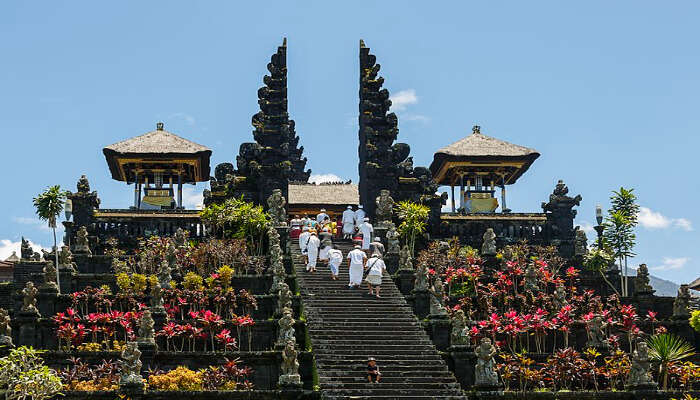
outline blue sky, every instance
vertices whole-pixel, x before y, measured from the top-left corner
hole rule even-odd
[[[695,253],[700,237],[700,210],[695,204],[700,195],[695,169],[700,141],[698,23],[698,2],[604,1],[574,2],[346,2],[342,7],[325,2],[187,2],[183,1],[57,2],[4,1],[0,6],[0,134],[4,150],[0,159],[5,189],[0,204],[5,211],[0,219],[0,257],[25,236],[43,246],[51,245],[51,234],[34,219],[31,198],[47,186],[57,183],[74,191],[76,179],[86,173],[105,207],[127,207],[132,197],[131,189],[110,179],[101,149],[106,145],[153,130],[157,121],[164,121],[166,129],[213,148],[213,164],[234,160],[241,142],[252,140],[250,117],[257,111],[256,92],[266,71],[265,66],[284,36],[288,37],[290,111],[313,172],[357,179],[358,40],[362,37],[378,57],[399,118],[400,140],[410,144],[416,165],[429,165],[434,151],[467,135],[474,124],[482,125],[482,133],[538,149],[542,155],[509,192],[509,206],[515,211],[538,211],[559,178],[566,181],[572,193],[583,195],[577,223],[590,228],[596,202],[607,208],[610,191],[622,185],[635,188],[643,210],[634,265],[646,261],[653,274],[682,283],[700,276],[700,256]],[[188,192],[189,203],[194,205],[203,186]]]

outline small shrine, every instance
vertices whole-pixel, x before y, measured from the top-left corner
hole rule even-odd
[[[182,209],[182,185],[208,181],[210,174],[210,158],[212,151],[206,147],[183,138],[164,130],[164,123],[158,122],[156,129],[157,130],[104,147],[103,151],[113,179],[134,185],[134,203],[132,208],[156,210],[161,209]],[[175,185],[177,185],[177,197],[175,197]]]
[[[451,204],[452,212],[473,213],[494,213],[499,206],[498,200],[495,195],[495,188],[499,187],[501,191],[501,211],[506,213],[510,211],[506,205],[506,185],[514,184],[521,175],[525,173],[532,164],[540,155],[536,150],[507,142],[482,134],[479,126],[473,126],[472,134],[456,142],[437,151],[430,168],[435,182],[442,186],[451,186]],[[455,186],[459,186],[459,209],[455,200]]]

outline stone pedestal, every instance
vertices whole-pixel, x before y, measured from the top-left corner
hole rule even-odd
[[[493,256],[484,256],[482,257],[484,268],[485,269],[496,270],[500,270],[500,261],[495,255]]]
[[[276,226],[275,228],[277,231],[280,237],[280,245],[282,250],[282,254],[286,255],[290,253],[290,249],[288,245],[289,237],[289,227],[285,225],[286,226]]]
[[[161,330],[167,321],[167,313],[164,308],[152,308],[152,317],[154,321],[154,331],[157,332]]]
[[[301,390],[302,386],[301,378],[299,374],[294,374],[292,375],[281,375],[279,378],[279,383],[280,389],[284,391],[291,390]]]
[[[395,278],[394,280],[398,288],[402,294],[407,295],[411,293],[413,289],[414,285],[415,276],[415,272],[411,270],[399,270],[394,274]]]
[[[74,290],[72,283],[73,283],[73,276],[77,273],[73,266],[62,266],[64,265],[58,267],[58,272],[60,279],[60,292],[65,294],[72,293]]]
[[[398,272],[399,266],[399,254],[397,253],[388,253],[383,256],[383,259],[387,268],[387,272],[391,275],[393,275]]]
[[[19,326],[18,338],[17,343],[20,346],[27,346],[38,347],[37,338],[37,332],[40,315],[38,313],[20,312],[15,319],[16,322]]]
[[[419,319],[425,318],[429,314],[430,306],[430,293],[426,290],[413,290],[414,300],[413,307],[414,305],[414,312]]]
[[[386,235],[388,231],[388,227],[382,224],[377,224],[377,226],[374,226],[374,237],[378,237],[381,238],[382,243],[386,244]],[[373,242],[374,238],[372,238]]]
[[[433,343],[438,350],[445,351],[450,345],[451,323],[447,315],[428,315],[428,330]]]
[[[58,288],[55,286],[43,286],[39,288],[39,292],[37,295],[37,304],[40,314],[46,316],[53,316],[56,312],[55,307],[57,299],[58,292]]]
[[[475,368],[476,362],[476,357],[471,346],[449,346],[448,351],[450,356],[449,361],[449,366],[464,391],[474,385]]]

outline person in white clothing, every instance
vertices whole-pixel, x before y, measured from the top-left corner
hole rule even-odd
[[[380,254],[376,253],[371,256],[371,258],[367,261],[366,266],[369,271],[367,276],[365,280],[367,282],[370,295],[375,294],[378,299],[379,297],[380,288],[382,281],[382,276],[385,270],[386,270],[386,266]]]
[[[316,272],[316,265],[318,258],[320,245],[321,243],[317,236],[315,231],[312,231],[307,246],[307,254],[308,260],[306,268],[308,272]]]
[[[356,245],[353,250],[348,253],[347,258],[349,261],[349,287],[356,288],[360,287],[362,281],[365,265],[367,261],[367,257],[364,251],[362,251],[359,245]]]
[[[346,210],[342,213],[343,235],[344,239],[351,238],[354,232],[355,228],[355,213],[352,209],[352,206],[348,205]]]
[[[299,236],[299,246],[305,263],[308,263],[307,250],[307,246],[310,235],[310,228],[307,226],[303,226],[302,231],[302,232]]]
[[[366,216],[366,213],[364,209],[363,210],[363,205],[359,205],[357,210],[355,212],[354,220],[354,224],[356,227],[362,224]]]
[[[320,224],[324,221],[325,218],[329,217],[325,209],[321,209],[319,214],[316,217],[316,221],[319,225]]]
[[[338,249],[338,245],[334,245],[332,249],[328,252],[329,256],[329,264],[331,275],[331,280],[337,280],[338,278],[340,264],[342,263],[343,258],[342,251]]]
[[[363,238],[362,245],[362,249],[366,250],[370,250],[370,243],[371,243],[374,231],[373,232],[373,227],[369,222],[369,218],[364,218],[364,222],[358,227],[361,233]]]

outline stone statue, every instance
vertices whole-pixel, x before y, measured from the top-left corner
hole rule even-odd
[[[23,304],[21,308],[22,312],[26,313],[39,314],[38,310],[36,307],[36,298],[37,290],[33,283],[30,280],[26,285],[24,289],[22,289],[21,293],[23,297]]]
[[[33,258],[34,252],[29,242],[22,237],[21,240],[21,260],[30,260]]]
[[[649,272],[646,264],[640,264],[637,270],[634,287],[635,291],[635,295],[652,295],[655,291],[650,284]]]
[[[179,249],[187,247],[188,232],[184,231],[182,228],[178,228],[175,233],[173,239],[175,246]]]
[[[525,271],[524,278],[524,286],[526,291],[530,291],[534,294],[539,291],[538,276],[534,263],[530,263]]]
[[[396,229],[395,224],[394,226],[393,222],[388,224],[388,230],[386,235],[387,243],[387,254],[396,254],[400,253],[400,246],[399,239],[400,235]]]
[[[58,259],[59,267],[74,269],[72,258],[72,253],[68,245],[63,245],[60,250],[58,255]]]
[[[127,342],[123,350],[122,350],[120,363],[121,367],[120,386],[124,386],[130,388],[143,389],[144,383],[140,373],[142,367],[142,363],[140,359],[141,353],[137,346],[137,342]]]
[[[150,292],[151,296],[151,306],[154,311],[164,311],[163,300],[162,288],[159,282],[156,282],[151,288]]]
[[[155,344],[154,333],[154,327],[155,323],[152,317],[152,314],[150,310],[145,310],[143,313],[139,323],[138,338],[138,342],[151,345]]]
[[[586,345],[588,347],[599,348],[603,348],[607,347],[605,334],[604,329],[606,325],[600,315],[595,315],[592,319],[586,322],[586,328],[588,335],[589,339]]]
[[[452,325],[451,332],[451,339],[450,344],[453,346],[464,345],[468,345],[468,338],[464,334],[465,329],[467,329],[467,324],[466,317],[463,310],[459,309],[452,314],[451,321]]]
[[[383,188],[380,192],[379,196],[376,197],[376,208],[375,213],[378,226],[383,227],[388,225],[386,224],[392,221],[393,212],[393,208],[395,203],[393,199],[390,195],[390,191]]]
[[[13,346],[12,339],[12,334],[11,319],[7,310],[0,308],[0,346]]]
[[[404,245],[402,249],[400,250],[399,255],[399,269],[404,270],[414,270],[413,266],[411,254],[410,250],[408,245]]]
[[[81,226],[78,230],[76,234],[76,238],[74,248],[75,253],[92,255],[92,253],[89,246],[89,242],[87,229],[85,226]]]
[[[90,191],[90,185],[86,175],[82,175],[79,179],[77,183],[77,189],[78,193],[89,193]]]
[[[277,342],[279,346],[284,346],[288,341],[292,341],[296,343],[295,329],[294,328],[295,321],[292,315],[292,308],[284,308],[282,317],[278,321],[279,330]]]
[[[445,295],[445,291],[443,283],[440,277],[436,277],[432,286],[429,291],[431,295],[430,298],[430,316],[443,316],[447,315],[447,311],[443,305]]]
[[[650,371],[651,367],[651,363],[648,351],[648,347],[646,342],[642,341],[638,343],[637,348],[632,354],[631,359],[631,365],[627,380],[626,386],[633,388],[654,388],[657,386],[653,379]]]
[[[428,270],[423,264],[419,263],[418,264],[415,275],[414,290],[421,291],[428,290]]]
[[[44,282],[41,289],[47,290],[45,289],[52,290],[58,290],[57,279],[57,272],[55,267],[53,261],[47,260],[43,269],[43,274]]]
[[[490,338],[482,338],[478,347],[476,348],[475,353],[477,357],[477,364],[475,370],[475,386],[492,387],[499,385],[494,357],[497,352],[496,348],[492,344]]]
[[[566,292],[565,288],[562,283],[558,283],[554,292],[552,302],[556,312],[561,309],[568,304],[566,297]]]
[[[295,342],[290,340],[286,342],[282,355],[281,373],[279,379],[279,384],[282,386],[295,385],[301,385],[300,375],[298,371],[299,367],[299,363],[297,359],[297,352],[295,348]]]
[[[172,289],[171,284],[172,279],[170,263],[166,260],[162,260],[158,269],[157,274],[158,281],[162,289]]]
[[[585,232],[578,227],[577,226],[575,230],[574,247],[574,256],[583,256],[587,253],[588,249],[587,244],[587,237]]]
[[[270,263],[273,274],[273,283],[271,287],[271,293],[275,293],[279,291],[281,283],[285,282],[286,276],[286,271],[283,262],[283,253],[280,244],[280,239],[279,234],[273,226],[268,229],[268,235],[270,250]]]
[[[282,281],[279,286],[280,288],[278,292],[278,312],[281,314],[286,308],[292,309],[292,293],[287,283]]]
[[[690,314],[689,308],[690,300],[689,288],[688,284],[682,284],[678,290],[678,292],[673,304],[673,317],[678,318],[689,318]]]
[[[496,239],[496,235],[493,230],[493,228],[487,228],[486,232],[483,235],[483,243],[481,249],[481,254],[484,256],[494,256],[497,254]]]
[[[287,217],[285,208],[286,204],[286,200],[282,194],[281,189],[274,189],[271,195],[267,198],[268,212],[271,217],[273,223],[277,226],[286,226],[287,222]]]

